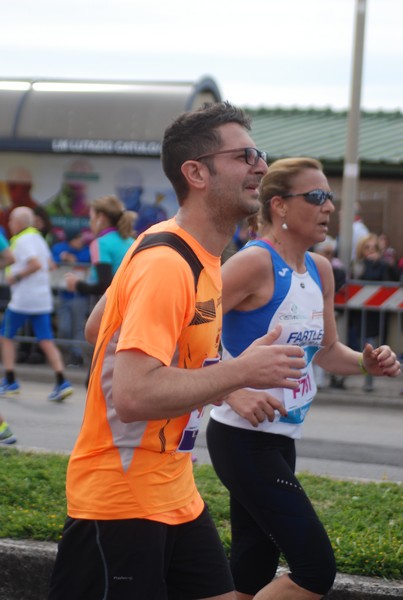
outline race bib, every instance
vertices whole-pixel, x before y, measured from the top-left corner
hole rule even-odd
[[[309,365],[304,376],[298,380],[299,386],[295,389],[283,389],[283,395],[284,405],[288,413],[286,417],[280,416],[279,421],[282,422],[294,424],[302,424],[311,405],[317,390],[317,388],[313,374],[311,365]]]
[[[195,443],[199,430],[201,420],[204,410],[204,406],[203,408],[194,410],[190,415],[189,420],[186,427],[183,432],[180,442],[177,449],[178,452],[189,452],[193,450]]]
[[[177,452],[190,452],[193,450],[195,443],[199,430],[201,421],[204,411],[204,406],[191,412],[188,422],[184,430],[179,444],[177,448]],[[216,357],[217,358],[208,358],[204,360],[202,367],[210,366],[219,362],[220,358]]]

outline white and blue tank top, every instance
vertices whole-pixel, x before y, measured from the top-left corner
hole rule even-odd
[[[282,417],[278,412],[273,423],[266,420],[255,427],[247,420],[240,416],[226,403],[212,408],[211,417],[224,424],[242,428],[279,434],[294,438],[301,438],[301,426],[310,407],[317,390],[312,367],[312,359],[321,346],[324,334],[323,313],[323,294],[319,273],[315,263],[309,253],[305,254],[306,271],[302,274],[295,272],[289,266],[267,241],[260,239],[249,242],[245,247],[259,246],[271,253],[274,282],[274,293],[269,302],[259,308],[248,311],[230,310],[223,318],[222,346],[223,350],[222,359],[226,360],[239,356],[255,339],[264,335],[278,324],[282,326],[282,332],[275,344],[290,344],[302,347],[305,353],[306,367],[296,389],[273,388],[266,391],[281,400],[288,411],[288,417]]]

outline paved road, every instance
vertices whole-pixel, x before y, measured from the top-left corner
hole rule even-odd
[[[354,405],[338,407],[320,402],[312,407],[304,428],[303,439],[297,441],[297,471],[306,471],[320,475],[328,475],[336,477],[366,479],[379,481],[384,480],[403,482],[403,408],[387,407],[365,407]],[[208,462],[208,455],[203,431],[200,432],[195,454],[200,462]]]
[[[303,440],[297,442],[298,454],[297,470],[345,478],[359,478],[377,480],[403,481],[403,397],[398,395],[403,381],[389,380],[387,388],[383,387],[371,396],[365,396],[357,391],[353,377],[350,390],[321,392],[315,402],[305,423]],[[0,412],[11,425],[18,438],[18,448],[46,451],[70,452],[73,446],[80,427],[85,403],[84,372],[70,372],[76,392],[62,404],[53,404],[46,399],[53,385],[52,374],[43,367],[24,369],[20,367],[21,393],[13,398],[0,398]],[[199,434],[194,454],[200,463],[209,462],[205,441],[204,427],[208,419],[208,410],[204,416],[202,429]]]

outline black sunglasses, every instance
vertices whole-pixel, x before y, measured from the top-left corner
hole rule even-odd
[[[332,192],[328,192],[320,189],[316,189],[305,193],[295,194],[288,194],[283,196],[283,198],[295,197],[302,196],[309,203],[314,205],[321,206],[328,200],[334,201],[334,195]]]
[[[198,161],[202,159],[212,157],[216,155],[237,152],[244,152],[244,159],[247,164],[251,166],[256,166],[260,158],[267,164],[268,157],[267,152],[258,150],[258,149],[251,147],[247,147],[243,148],[238,148],[214,152],[198,156],[198,157],[192,160]]]

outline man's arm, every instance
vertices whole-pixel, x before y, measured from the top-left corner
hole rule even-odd
[[[40,261],[37,257],[31,257],[27,262],[23,269],[13,274],[9,274],[6,276],[6,280],[9,285],[12,285],[19,282],[22,279],[34,273],[42,268],[42,265]]]
[[[280,334],[280,326],[252,343],[238,358],[209,366],[207,372],[204,368],[194,369],[185,369],[165,366],[160,361],[137,350],[119,351],[116,356],[113,378],[113,400],[119,418],[124,422],[177,417],[208,404],[223,401],[229,393],[245,387],[252,387],[258,389],[277,387],[293,389],[298,385],[295,380],[301,377],[301,369],[305,366],[304,351],[297,346],[283,345],[270,346]]]
[[[14,263],[15,261],[14,255],[9,247],[7,247],[0,252],[0,269],[3,269],[10,265]]]

